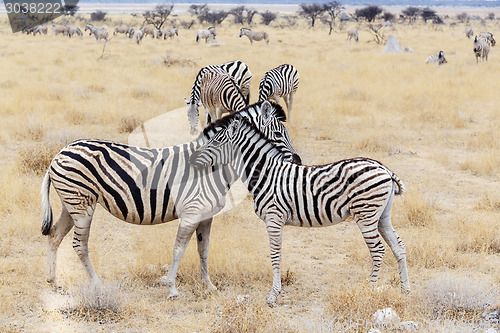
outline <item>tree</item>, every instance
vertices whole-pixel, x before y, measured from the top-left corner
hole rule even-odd
[[[465,12],[461,12],[463,13],[457,14],[457,18],[461,23],[465,23],[469,21],[469,18],[467,13]]]
[[[79,6],[75,4],[67,3],[66,3],[62,8],[64,12],[64,15],[74,16],[77,11],[79,10]]]
[[[107,15],[107,12],[101,11],[95,11],[97,12],[92,12],[90,15],[91,21],[102,21],[104,20],[106,15]]]
[[[257,11],[253,9],[247,8],[244,6],[239,6],[230,10],[229,13],[233,15],[235,18],[235,23],[243,24],[248,23],[246,24],[251,25],[253,21],[255,14],[257,14]]]
[[[207,13],[209,11],[208,6],[207,4],[199,5],[193,4],[189,7],[188,11],[191,15],[196,16]]]
[[[304,3],[299,5],[300,9],[298,13],[299,15],[311,20],[311,26],[314,27],[316,19],[324,12],[324,7],[323,5],[319,3],[305,4]]]
[[[269,25],[272,21],[276,20],[277,16],[277,14],[269,11],[267,10],[266,12],[260,13],[262,20],[262,24]]]
[[[326,17],[323,21],[328,24],[330,29],[329,31],[329,35],[331,35],[335,23],[334,22],[335,19],[345,7],[339,2],[337,1],[332,1],[325,4],[323,4],[323,10],[327,15],[327,19]]]
[[[408,19],[410,24],[411,24],[416,21],[417,18],[420,12],[420,8],[410,6],[403,10],[402,9],[402,14]]]
[[[386,21],[394,21],[395,17],[395,15],[389,12],[384,12],[382,16],[384,20],[384,21],[388,22]]]
[[[438,18],[436,11],[428,7],[426,7],[420,11],[420,15],[426,24],[428,20],[434,20],[437,16]]]
[[[495,14],[494,12],[490,12],[489,14],[488,12],[487,19],[492,20],[496,19],[495,18]]]
[[[162,27],[173,10],[174,4],[166,5],[168,4],[158,4],[153,11],[147,11],[143,14],[144,18],[144,25],[149,24],[153,25],[157,29],[161,29]]]
[[[204,14],[200,17],[200,22],[207,22],[208,24],[215,25],[220,25],[227,17],[230,13],[226,11],[222,10],[218,11],[210,11]]]
[[[373,22],[375,19],[377,15],[381,14],[383,10],[379,6],[371,5],[373,6],[369,6],[359,9],[355,10],[355,15],[358,19],[363,18],[367,20],[369,22]]]

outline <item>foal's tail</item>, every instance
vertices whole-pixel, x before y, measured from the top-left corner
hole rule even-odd
[[[53,217],[52,210],[50,202],[50,186],[51,180],[48,171],[43,180],[41,188],[42,204],[43,215],[42,222],[41,231],[43,235],[49,235],[52,224]]]
[[[403,183],[401,179],[393,172],[391,172],[391,177],[392,179],[396,184],[398,188],[395,192],[396,195],[403,195],[405,191],[405,188]]]

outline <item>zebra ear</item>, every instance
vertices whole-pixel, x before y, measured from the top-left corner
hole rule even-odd
[[[184,100],[187,106],[188,104],[189,106],[189,102],[185,97]]]
[[[261,113],[265,124],[267,125],[271,118],[273,114],[273,110],[272,106],[269,101],[268,102],[267,100],[263,102],[261,106]]]
[[[234,139],[236,135],[237,130],[238,130],[240,124],[239,121],[234,121],[232,122],[231,122],[227,129],[227,133],[230,139]]]

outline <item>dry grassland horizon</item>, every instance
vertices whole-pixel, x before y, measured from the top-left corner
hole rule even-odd
[[[0,244],[0,331],[16,332],[118,331],[123,332],[308,332],[333,331],[365,332],[375,310],[391,306],[403,321],[418,321],[421,325],[419,332],[468,332],[479,327],[499,327],[481,320],[483,311],[500,308],[500,140],[499,47],[492,47],[488,62],[477,64],[463,24],[437,26],[396,24],[383,33],[396,35],[402,47],[410,46],[415,53],[385,54],[364,26],[359,28],[360,42],[346,43],[346,30],[355,24],[329,35],[326,26],[309,29],[305,21],[290,29],[257,25],[252,30],[268,30],[272,39],[269,44],[236,37],[240,26],[223,23],[217,30],[217,39],[225,45],[217,48],[195,43],[196,28],[179,30],[179,36],[167,41],[145,38],[141,45],[118,35],[105,45],[88,36],[74,38],[12,34],[5,16],[0,18],[0,95],[1,105],[0,146],[2,237]],[[170,264],[178,222],[148,227],[130,225],[116,219],[100,207],[94,217],[89,244],[90,259],[105,288],[99,298],[89,289],[87,277],[67,235],[59,248],[57,277],[62,290],[52,290],[46,282],[46,238],[41,235],[40,185],[48,163],[58,150],[76,138],[99,138],[127,143],[128,134],[141,123],[184,105],[197,72],[203,66],[242,59],[252,71],[251,102],[257,101],[259,81],[266,71],[286,62],[295,65],[301,76],[291,121],[285,125],[304,164],[321,164],[363,155],[380,161],[401,177],[408,193],[395,199],[391,221],[406,245],[412,294],[401,295],[396,261],[387,247],[379,283],[374,288],[366,283],[370,268],[369,253],[357,226],[351,220],[326,229],[285,228],[283,237],[282,292],[274,309],[264,303],[272,278],[268,237],[262,221],[254,213],[250,199],[213,220],[209,260],[210,278],[220,291],[207,295],[200,284],[197,248],[192,241],[180,265],[177,281],[180,297],[167,301],[168,289],[157,282]],[[474,31],[489,31],[500,37],[499,21],[473,22]],[[125,23],[140,26],[140,21],[128,15],[112,15],[108,27]],[[426,57],[443,50],[449,63],[439,66],[424,64]],[[51,190],[55,216],[60,213],[59,200]],[[337,323],[364,323],[337,330]],[[73,25],[86,26],[81,20]]]

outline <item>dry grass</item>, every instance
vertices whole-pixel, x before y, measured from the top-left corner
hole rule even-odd
[[[114,37],[106,46],[103,58],[103,45],[86,35],[82,38],[35,37],[11,33],[5,17],[0,19],[0,116],[0,174],[2,237],[0,244],[0,332],[73,331],[269,332],[318,331],[336,321],[370,320],[375,310],[391,306],[403,320],[423,322],[422,332],[464,332],[473,326],[460,326],[460,319],[478,320],[478,314],[499,292],[492,287],[500,284],[500,237],[497,224],[500,219],[500,131],[498,80],[500,57],[497,48],[492,48],[488,63],[476,66],[471,41],[465,38],[462,25],[434,30],[430,24],[396,25],[393,31],[403,46],[411,46],[416,53],[395,55],[382,54],[382,46],[366,42],[372,38],[366,29],[360,28],[360,43],[346,45],[345,30],[329,35],[322,25],[310,30],[302,19],[294,28],[265,27],[272,34],[269,46],[234,37],[240,27],[224,22],[217,32],[217,39],[225,45],[214,49],[194,42],[196,26],[167,41],[146,38],[140,46],[127,38]],[[273,310],[264,304],[272,282],[268,237],[264,226],[252,211],[253,204],[248,199],[229,212],[216,216],[212,228],[209,264],[211,279],[220,291],[208,294],[200,284],[196,242],[191,242],[180,265],[177,282],[180,295],[176,300],[167,300],[168,290],[158,282],[170,263],[178,222],[149,227],[141,227],[117,221],[100,207],[93,218],[89,257],[102,280],[117,283],[97,295],[83,284],[88,279],[67,235],[58,252],[58,278],[65,291],[62,303],[51,303],[54,294],[44,280],[46,240],[40,233],[40,184],[48,163],[61,147],[78,138],[96,138],[127,142],[128,134],[136,127],[168,111],[182,107],[200,67],[239,59],[247,63],[253,73],[251,101],[257,101],[259,80],[266,71],[282,63],[291,63],[299,70],[301,78],[291,122],[286,123],[295,146],[306,164],[320,164],[361,155],[380,160],[402,179],[408,192],[395,198],[392,221],[406,246],[412,295],[400,295],[396,260],[387,249],[378,286],[366,285],[370,264],[368,251],[356,225],[351,221],[328,228],[314,229],[285,228],[283,237],[282,292]],[[111,15],[106,24],[112,28],[120,22],[138,27],[142,19],[128,15]],[[424,65],[426,57],[444,49],[449,63],[440,67]],[[500,35],[498,21],[488,21],[474,28]],[[51,191],[55,217],[61,210],[55,192]],[[69,19],[68,24],[83,26],[78,17]],[[167,123],[164,132],[170,134],[177,124]],[[451,329],[441,320],[452,319]]]

